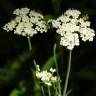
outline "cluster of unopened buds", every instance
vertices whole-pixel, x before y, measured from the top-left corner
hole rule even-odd
[[[56,69],[50,68],[50,70],[49,71],[45,70],[41,71],[39,65],[36,65],[36,76],[39,80],[40,79],[41,82],[49,86],[51,86],[58,81],[58,80],[57,76],[54,76],[54,74],[56,71]]]

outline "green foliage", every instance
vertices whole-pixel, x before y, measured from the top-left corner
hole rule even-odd
[[[13,90],[10,94],[9,96],[24,96],[24,95],[26,91],[26,85],[25,87],[23,80],[21,83],[20,81],[18,88],[13,89]]]
[[[43,17],[45,18],[44,19],[46,22],[51,19],[55,17],[52,15],[47,15]]]
[[[8,64],[6,64],[4,68],[0,68],[0,85],[3,85],[4,83],[4,85],[9,82],[14,78],[15,78],[16,74],[20,69],[20,67],[21,69],[24,63],[25,61],[26,63],[26,61],[30,56],[29,52],[22,52],[24,53],[20,54],[17,58],[12,61],[8,62]]]

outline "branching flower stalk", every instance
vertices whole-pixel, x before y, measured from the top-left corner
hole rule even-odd
[[[41,88],[43,96],[45,96],[45,94],[43,86],[41,86]]]
[[[55,92],[55,96],[58,96],[57,87],[57,85],[55,83],[53,86]]]
[[[48,86],[48,92],[49,96],[51,96],[50,86]]]
[[[56,55],[56,44],[54,44],[54,51],[53,49],[54,55],[54,59],[56,66],[56,70],[58,71],[56,71],[58,79],[57,86],[59,94],[61,96],[61,90],[60,79],[59,72],[58,68],[59,70],[58,65]]]

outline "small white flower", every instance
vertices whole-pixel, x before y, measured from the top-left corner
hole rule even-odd
[[[50,82],[43,82],[47,85],[50,86],[52,86],[52,83]]]
[[[31,19],[29,17],[25,15],[25,16],[22,17],[22,22],[28,22],[26,23],[31,22],[29,20]]]
[[[18,16],[17,16],[14,21],[18,24],[19,23],[21,22],[22,17]]]
[[[66,16],[71,17],[72,16],[74,18],[78,18],[81,13],[79,10],[70,9],[66,11],[65,14]]]
[[[28,8],[22,8],[20,9],[13,10],[15,11],[12,13],[18,16],[27,15],[28,14],[30,9]]]
[[[36,71],[36,76],[39,80],[42,76],[41,73],[38,71]]]
[[[42,77],[41,80],[44,81],[50,81],[50,79],[52,76],[52,74],[51,73],[46,71],[42,71],[41,73]]]
[[[14,20],[13,20],[7,24],[4,24],[6,25],[2,28],[8,32],[13,30],[15,28],[16,24]]]
[[[50,72],[54,73],[55,71],[56,73],[56,69],[50,68]]]
[[[51,78],[52,83],[53,82],[57,82],[57,77],[55,76]]]
[[[89,21],[85,21],[81,18],[77,21],[80,23],[80,27],[90,27],[90,22]]]
[[[43,15],[42,14],[35,12],[37,11],[31,10],[29,14],[30,17],[34,17],[35,19],[35,17],[39,19],[43,19]]]
[[[60,45],[68,47],[66,48],[70,50],[71,50],[75,47],[73,46],[78,46],[79,44],[79,39],[78,34],[74,33],[74,34],[70,32],[71,33],[66,33],[66,35],[62,37],[61,36]]]
[[[40,71],[40,66],[38,65],[36,65],[36,70],[39,71]]]
[[[80,37],[81,37],[83,41],[88,41],[86,40],[93,41],[93,37],[95,36],[94,31],[93,29],[87,28],[81,28],[80,33]]]

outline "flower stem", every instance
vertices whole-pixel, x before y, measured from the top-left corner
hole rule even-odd
[[[28,39],[29,51],[31,52],[32,51],[32,47],[30,37],[29,36],[27,37]]]
[[[57,86],[58,84],[58,89],[60,96],[61,96],[61,91],[60,78],[58,69],[58,65],[56,57],[56,44],[54,44],[54,51],[53,49],[54,53],[54,59],[56,66],[56,70],[58,79],[58,83]]]
[[[49,96],[51,96],[50,87],[48,85],[48,92]]]
[[[43,96],[45,96],[44,89],[42,85],[41,87]]]
[[[34,79],[33,81],[34,76],[32,74],[34,73],[31,71],[31,67],[32,67],[30,63],[29,62],[26,66],[26,73],[27,77],[26,75],[27,79],[26,77],[27,89],[27,96],[32,96],[34,93],[34,87],[33,89],[34,84]],[[27,37],[29,48],[30,57],[32,54],[32,50],[31,41],[29,36],[27,36]],[[33,58],[32,57],[32,59],[33,59]],[[33,90],[33,93],[32,91]]]
[[[53,85],[54,90],[55,92],[55,96],[58,96],[57,88],[56,85]]]
[[[68,65],[66,78],[65,80],[65,84],[63,94],[63,96],[66,96],[66,92],[67,90],[69,77],[70,73],[71,65],[71,59],[72,51],[70,49],[69,56]]]

